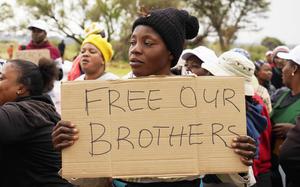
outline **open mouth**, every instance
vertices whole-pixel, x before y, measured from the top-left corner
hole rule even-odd
[[[85,59],[81,59],[81,64],[85,64],[89,63],[89,60]]]
[[[138,61],[131,61],[128,63],[132,66],[133,66],[144,64],[142,62]]]

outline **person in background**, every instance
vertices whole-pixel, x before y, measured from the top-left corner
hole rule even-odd
[[[256,140],[256,144],[258,145],[258,150],[256,158],[254,160],[253,169],[256,180],[255,187],[271,187],[271,173],[270,175],[271,161],[270,153],[271,151],[270,145],[271,137],[271,124],[267,109],[261,98],[255,93],[255,89],[253,85],[253,78],[255,66],[254,66],[253,62],[248,59],[246,55],[237,51],[233,51],[232,50],[221,54],[217,63],[208,62],[204,62],[201,67],[205,69],[212,75],[217,76],[237,76],[245,78],[244,86],[245,86],[246,113],[247,125],[247,134]]]
[[[82,43],[79,57],[80,61],[80,67],[84,73],[75,79],[75,81],[92,80],[115,80],[119,79],[119,77],[109,72],[105,72],[105,65],[110,61],[112,57],[114,52],[113,53],[112,45],[95,30],[88,34],[85,39]],[[107,179],[97,180],[99,179],[82,179],[74,179],[76,180],[70,179],[73,184],[78,185],[81,187],[87,187],[91,186],[98,187],[106,187],[110,186],[111,181]],[[60,107],[60,99],[59,101],[59,109]]]
[[[272,107],[270,95],[274,94],[276,90],[274,86],[271,84],[272,72],[272,68],[270,64],[266,62],[262,61],[255,61],[255,77],[257,78],[259,85],[255,87],[257,88],[255,90],[258,95],[262,98],[268,109],[269,114],[272,110]]]
[[[267,89],[261,85],[260,85],[258,80],[253,74],[252,78],[253,80],[251,81],[254,87],[256,95],[257,94],[263,100],[267,107],[269,113],[270,111],[271,113],[272,107],[271,102],[271,98],[269,94]],[[231,51],[236,52],[240,54],[241,54],[252,62],[250,53],[246,50],[242,48],[234,48],[229,51]]]
[[[133,23],[132,32],[130,39],[129,56],[129,62],[132,72],[127,75],[126,78],[142,77],[153,75],[162,75],[173,76],[170,68],[175,66],[183,50],[185,39],[193,39],[198,33],[199,26],[197,18],[188,14],[186,11],[172,8],[167,8],[165,9],[158,9],[150,12],[146,12]],[[141,187],[157,187],[161,186],[178,187],[199,187],[200,183],[199,176],[192,176],[194,177],[172,178],[138,178],[118,180],[113,181],[114,186],[119,187]],[[60,150],[73,145],[78,138],[78,130],[76,130],[75,125],[70,122],[62,121],[57,124],[52,133],[53,143],[57,150]],[[246,165],[251,165],[255,149],[255,145],[251,137],[244,136],[234,138],[233,148],[235,152],[241,156],[241,161]]]
[[[119,79],[119,77],[109,72],[105,72],[105,66],[111,59],[113,55],[113,50],[111,45],[106,39],[102,38],[102,36],[98,34],[90,33],[83,42],[81,46],[81,50],[78,59],[80,59],[80,67],[84,73],[74,80],[115,80]],[[57,89],[56,89],[56,96],[55,105],[59,113],[61,112],[60,88],[60,81],[59,84],[56,84]]]
[[[49,30],[47,23],[41,20],[34,20],[29,24],[28,28],[31,32],[31,39],[30,43],[26,45],[26,49],[24,50],[33,50],[44,49],[48,49],[50,53],[50,57],[56,65],[59,72],[59,73],[54,84],[58,84],[61,79],[63,75],[61,60],[61,58],[59,50],[49,42],[47,38],[47,34]],[[57,93],[59,88],[56,86],[53,88],[56,90],[49,90],[49,94],[54,102],[55,105],[58,109],[57,101],[60,99],[58,94]]]
[[[11,43],[7,49],[8,59],[12,59],[14,50],[14,47]]]
[[[282,145],[280,149],[279,161],[288,180],[287,181],[287,187],[299,187],[300,185],[299,175],[300,171],[300,120],[300,116],[298,116],[296,122],[296,126],[287,133],[287,135],[286,139]]]
[[[98,34],[90,33],[85,39],[82,44],[80,54],[80,64],[81,68],[84,73],[85,74],[83,74],[74,80],[114,80],[119,79],[119,77],[109,72],[105,72],[105,64],[107,64],[111,59],[113,55],[113,50],[111,44],[104,38],[102,38],[102,36]]]
[[[208,48],[203,46],[200,46],[193,49],[189,49],[185,50],[181,57],[184,61],[185,59],[185,64],[184,64],[186,71],[190,72],[198,76],[203,76],[208,75],[208,74],[207,70],[203,69],[201,66],[203,62],[208,62],[215,63],[218,61],[218,57],[216,56],[215,52]]]
[[[58,50],[59,48],[60,55],[62,58],[63,60],[64,56],[65,48],[66,46],[64,40],[60,40],[62,41],[58,44]]]
[[[26,45],[26,50],[35,49],[47,49],[49,50],[51,59],[55,60],[61,57],[59,50],[49,42],[47,38],[47,34],[49,29],[47,23],[41,20],[34,20],[36,21],[32,21],[29,25],[28,28],[31,32],[31,39],[30,43]]]
[[[273,162],[273,187],[279,186],[281,187],[282,185],[281,177],[278,168],[278,158],[280,147],[286,137],[288,132],[295,127],[296,121],[296,117],[300,115],[300,108],[299,110],[300,102],[300,45],[298,45],[289,52],[280,52],[276,55],[280,58],[286,61],[285,65],[282,70],[282,77],[283,83],[288,89],[282,90],[278,93],[277,93],[271,114],[270,114],[273,127],[273,152],[272,156]]]
[[[272,86],[273,84],[275,88],[278,89],[282,88],[284,86],[282,80],[282,69],[286,63],[286,61],[285,60],[280,58],[278,55],[279,52],[283,52],[287,53],[289,52],[289,48],[285,46],[279,46],[275,48],[272,53],[272,69],[273,75],[271,80]]]
[[[251,60],[251,54],[246,50],[242,48],[237,48],[239,47],[230,49],[231,50],[229,51],[236,52],[242,55],[248,59]]]
[[[266,88],[268,91],[269,95],[272,95],[275,91],[276,90],[274,86],[271,83],[271,79],[273,74],[272,72],[272,68],[270,64],[261,60],[257,60],[259,61],[255,61],[255,76],[257,77],[259,84]]]
[[[49,59],[43,58],[39,60],[39,65],[23,60],[10,60],[5,63],[0,74],[0,129],[0,163],[1,167],[0,176],[0,187],[20,186],[25,187],[41,186],[56,187],[68,187],[73,186],[60,177],[58,173],[61,166],[61,158],[60,153],[54,150],[51,138],[51,133],[54,126],[60,119],[60,115],[55,110],[50,98],[46,94],[53,86],[53,82],[58,73],[54,63]]]
[[[84,73],[80,65],[80,61],[81,55],[77,55],[73,60],[73,64],[71,69],[69,73],[68,74],[68,80],[70,81],[74,80],[83,74],[85,74]],[[92,34],[100,35],[104,40],[105,36],[105,33],[97,23],[94,22],[86,28],[84,30],[84,37],[86,37]]]
[[[267,51],[265,54],[265,61],[271,65],[271,68],[273,68],[273,63],[272,65],[273,61],[272,59],[273,53],[272,51]]]

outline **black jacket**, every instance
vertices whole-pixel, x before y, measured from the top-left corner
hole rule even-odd
[[[300,122],[300,116],[298,116],[296,126],[288,132],[287,137],[284,143],[282,144],[280,152],[280,163],[286,175],[288,182],[287,187],[299,187],[300,185],[300,179],[299,181],[300,173]]]
[[[50,98],[46,96],[34,96],[19,99],[15,102],[9,102],[0,107],[0,164],[1,168],[0,183],[0,187],[10,187],[14,186],[23,187],[58,187],[71,186],[67,181],[61,178],[58,174],[58,172],[61,167],[61,156],[59,152],[54,151],[51,138],[52,127],[60,120],[60,116],[56,111]]]

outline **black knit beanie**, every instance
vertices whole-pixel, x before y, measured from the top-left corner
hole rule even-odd
[[[167,8],[165,9],[159,9],[151,11],[149,14],[138,18],[133,24],[132,31],[134,30],[136,26],[140,25],[144,25],[149,26],[155,30],[162,38],[166,45],[168,49],[172,54],[174,58],[171,64],[171,67],[174,67],[177,63],[182,52],[185,39],[191,39],[198,35],[199,25],[197,18],[193,16],[189,15],[188,11],[183,10],[179,10],[174,8]]]

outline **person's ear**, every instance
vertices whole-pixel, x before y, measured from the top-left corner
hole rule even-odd
[[[22,84],[21,83],[16,93],[18,96],[21,96],[27,93],[28,89],[27,91],[27,88]]]
[[[294,69],[293,72],[294,73],[296,73],[297,69],[298,71],[298,66],[296,64],[293,69]]]
[[[297,71],[299,70],[298,65],[295,65],[293,68],[292,76],[294,76]]]

